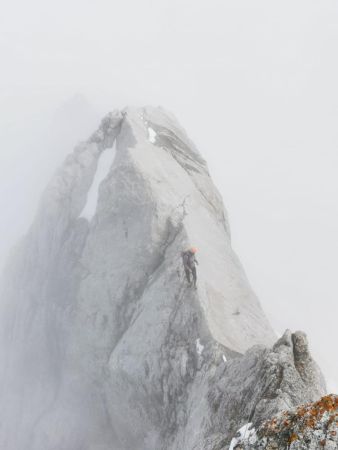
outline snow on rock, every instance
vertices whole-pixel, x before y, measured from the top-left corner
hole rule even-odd
[[[255,443],[257,439],[256,432],[255,428],[253,427],[252,423],[248,423],[243,426],[237,431],[236,435],[231,441],[230,445],[229,450],[235,450],[236,447],[241,441],[246,440],[248,443],[253,444]]]
[[[156,137],[157,135],[154,129],[150,127],[148,127],[149,140],[151,143],[155,143],[156,141]]]
[[[228,221],[222,200],[210,177],[206,163],[175,118],[163,109],[147,107],[140,109],[128,108],[108,114],[93,135],[75,148],[47,186],[34,222],[8,263],[1,290],[0,333],[0,424],[0,448],[4,450],[52,450],[57,449],[144,450],[213,449],[225,441],[229,443],[240,423],[246,422],[254,409],[253,424],[290,405],[314,399],[324,393],[320,374],[310,355],[305,337],[300,333],[287,332],[272,348],[275,336],[232,248]],[[102,153],[116,142],[116,154],[108,173],[100,183],[95,218],[89,222],[81,216]],[[187,287],[181,259],[181,251],[192,244],[199,249],[198,291]],[[156,129],[156,147],[150,140],[145,123]],[[227,356],[227,365],[222,361],[222,354]],[[242,314],[232,315],[239,308]]]
[[[198,354],[201,355],[204,349],[204,347],[201,343],[199,337],[196,341],[196,349]]]
[[[91,186],[89,191],[88,191],[86,204],[81,212],[80,217],[83,217],[89,220],[94,216],[97,208],[98,199],[99,195],[99,188],[102,181],[106,178],[113,163],[115,155],[115,146],[110,149],[106,149],[99,158],[95,175]]]

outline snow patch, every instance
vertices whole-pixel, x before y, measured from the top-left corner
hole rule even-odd
[[[156,142],[156,138],[157,134],[153,128],[149,127],[148,128],[148,132],[149,140],[151,143],[155,143]]]
[[[97,168],[92,184],[87,194],[87,200],[86,204],[81,213],[80,217],[84,217],[88,220],[91,220],[95,214],[98,200],[99,192],[99,187],[101,183],[107,176],[115,158],[116,148],[114,143],[113,147],[105,150],[100,156],[98,161]]]
[[[201,355],[204,349],[204,346],[201,344],[200,339],[199,337],[196,341],[196,349],[198,354]]]
[[[239,429],[236,434],[236,437],[233,438],[230,444],[229,450],[234,450],[235,446],[242,441],[242,440],[247,439],[250,444],[254,444],[256,442],[257,438],[256,432],[255,428],[250,428],[252,427],[252,423],[248,423]]]
[[[227,362],[227,359],[225,355],[223,353],[222,358],[224,362]]]

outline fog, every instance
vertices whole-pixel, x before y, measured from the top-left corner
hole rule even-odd
[[[175,114],[208,162],[213,179],[221,192],[230,217],[233,245],[245,267],[249,279],[277,332],[282,333],[285,328],[302,329],[307,332],[316,358],[323,370],[331,388],[338,390],[338,365],[335,346],[338,339],[337,317],[338,189],[338,126],[338,64],[336,55],[338,42],[338,2],[331,0],[212,0],[208,2],[199,0],[77,1],[44,2],[35,0],[28,2],[14,0],[3,5],[0,21],[1,70],[0,75],[0,196],[1,206],[0,237],[0,266],[4,265],[6,255],[31,223],[42,191],[53,172],[76,143],[90,134],[107,111],[129,105],[162,105]]]

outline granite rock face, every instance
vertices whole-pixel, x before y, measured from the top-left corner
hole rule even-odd
[[[54,176],[43,194],[36,218],[27,234],[14,250],[1,283],[0,373],[1,377],[0,448],[6,450],[182,450],[217,449],[226,446],[244,420],[260,421],[287,407],[319,398],[325,391],[320,372],[310,356],[304,334],[288,332],[270,349],[276,338],[231,246],[229,226],[222,201],[210,178],[205,161],[172,115],[160,108],[137,108],[109,113],[89,140],[77,146]],[[116,150],[114,162],[100,185],[95,215],[89,220],[82,216],[101,154],[113,146]],[[189,288],[185,280],[180,254],[191,245],[198,247],[198,285],[196,290]]]

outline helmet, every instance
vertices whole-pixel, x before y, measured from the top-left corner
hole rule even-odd
[[[197,252],[197,248],[195,247],[191,247],[190,249],[191,253],[195,254]]]

